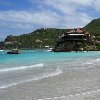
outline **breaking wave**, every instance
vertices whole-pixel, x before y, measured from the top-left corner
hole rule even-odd
[[[0,72],[1,72],[14,71],[27,69],[28,68],[41,67],[45,66],[41,63],[39,64],[38,64],[27,66],[23,66],[10,68],[1,69]]]
[[[6,85],[0,86],[0,89],[8,88],[9,87],[16,86],[16,85],[28,82],[35,81],[46,78],[56,76],[62,74],[60,73],[64,73],[58,68],[57,67],[56,71],[49,73],[44,73],[41,75],[37,76],[34,78],[22,81],[21,81],[14,83]]]
[[[88,64],[92,65],[90,64],[100,63],[100,59],[96,59],[94,60],[89,61],[83,64],[86,65],[90,65]]]

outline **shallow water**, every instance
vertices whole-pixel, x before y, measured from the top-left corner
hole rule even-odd
[[[18,55],[9,55],[5,53],[8,51],[0,51],[0,96],[1,100],[99,100],[100,90],[100,78],[99,80],[100,72],[100,53],[99,51],[81,52],[67,52],[59,53],[49,52],[45,50],[21,50],[22,53]]]

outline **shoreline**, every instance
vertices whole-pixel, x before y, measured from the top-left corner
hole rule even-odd
[[[0,55],[6,58],[5,59],[1,60],[0,65],[1,63],[1,71],[3,68],[7,68],[7,70],[2,70],[5,72],[0,72],[0,81],[1,79],[0,85],[1,87],[6,86],[0,90],[0,99],[3,100],[49,100],[47,99],[54,100],[81,100],[94,100],[98,98],[100,98],[100,77],[99,79],[100,73],[100,52],[90,51],[92,52],[84,53],[50,53],[38,51],[35,53],[33,53],[29,51],[29,53],[24,53],[20,56]],[[39,64],[39,66],[35,66],[34,64]],[[41,62],[42,64],[39,63]]]
[[[64,100],[62,99],[69,100],[75,100],[73,99],[77,98],[77,100],[86,100],[96,98],[98,98],[100,94],[100,90],[99,83],[97,83],[97,78],[98,80],[99,76],[97,77],[100,71],[97,69],[95,69],[95,71],[94,75],[92,74],[94,70],[92,69],[84,70],[86,69],[83,69],[79,70],[70,70],[72,72],[69,72],[69,70],[65,70],[64,69],[63,73],[56,76],[51,77],[47,77],[40,80],[27,82],[14,86],[4,89],[0,90],[0,96],[2,100],[6,100],[4,98],[5,94],[7,96],[7,100],[12,100],[16,98],[16,99],[21,100],[23,97],[24,99],[25,100],[29,100],[30,97],[30,100],[48,100],[48,97],[51,100],[59,100],[57,99]],[[1,93],[2,91],[6,91],[2,93]],[[94,83],[96,84],[94,87]],[[88,98],[88,99],[85,98],[89,97]],[[97,88],[98,85],[98,90]],[[89,72],[90,70],[90,74]],[[91,78],[92,76],[92,80]],[[90,87],[91,85],[91,89]]]

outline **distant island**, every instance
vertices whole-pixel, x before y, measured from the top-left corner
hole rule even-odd
[[[17,48],[21,49],[28,49],[43,48],[43,49],[47,47],[49,47],[55,49],[57,47],[59,37],[60,37],[72,30],[76,31],[75,30],[75,29],[65,29],[49,28],[40,28],[42,29],[38,29],[28,34],[25,34],[17,36],[13,36],[11,35],[7,36],[5,40],[0,42],[0,49],[10,49],[19,47]],[[85,42],[85,41],[79,43],[80,42],[75,43],[74,47],[75,46],[78,46],[79,49],[90,50],[100,50],[100,17],[99,19],[95,19],[93,20],[88,24],[84,27],[82,28],[77,28],[77,29],[81,29],[80,31],[82,30],[86,32],[84,33],[89,33],[90,37],[90,39],[89,40]],[[64,44],[62,50],[62,46],[58,51],[69,51],[66,49],[64,49],[66,45]],[[65,39],[65,43],[66,41],[68,46],[69,41],[68,43]],[[83,39],[85,40],[85,38]],[[87,43],[88,41],[88,45]],[[84,44],[84,48],[83,46]],[[53,50],[55,51],[57,50]],[[77,34],[77,31],[76,32]],[[76,49],[77,51],[77,48]]]

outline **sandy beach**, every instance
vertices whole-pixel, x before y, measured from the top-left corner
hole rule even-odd
[[[37,51],[31,52],[29,51],[25,51],[25,53],[18,55],[10,55],[2,54],[1,52],[1,56],[6,60],[0,60],[0,100],[100,100],[100,52],[94,52],[96,51],[88,52],[80,52],[60,53],[49,52],[42,50],[44,51]]]
[[[99,100],[100,98],[100,78],[99,80],[100,73],[100,69],[98,64],[97,66],[93,66],[88,68],[76,68],[71,69],[61,68],[62,73],[58,74],[60,75],[49,76],[42,79],[29,82],[25,82],[21,84],[4,89],[1,89],[0,92],[0,100]]]

